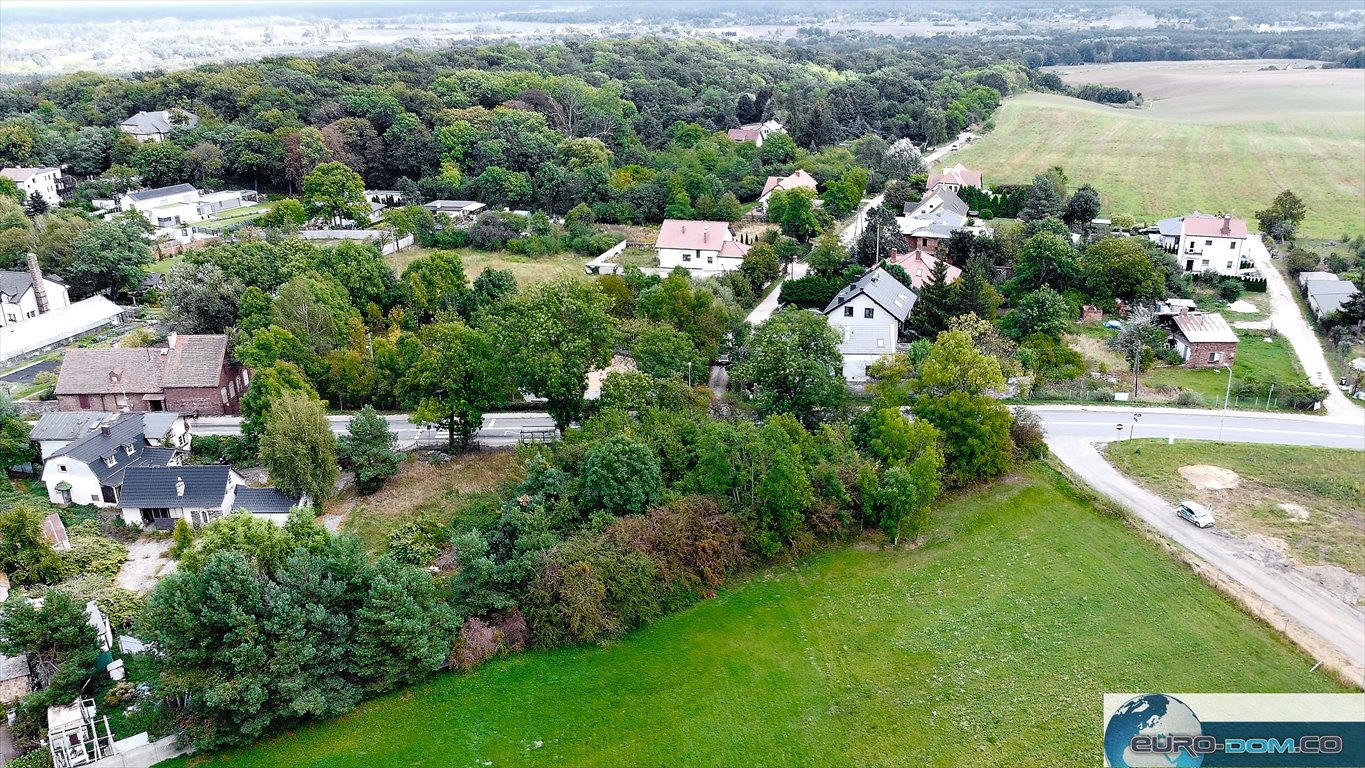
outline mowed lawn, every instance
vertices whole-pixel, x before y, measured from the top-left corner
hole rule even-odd
[[[613,645],[524,654],[493,662],[469,674],[450,674],[364,705],[348,716],[279,737],[250,749],[187,760],[177,764],[276,768],[369,768],[377,766],[858,766],[1099,765],[1101,696],[1105,691],[1330,692],[1343,690],[1303,656],[1121,523],[1080,502],[1053,471],[1037,465],[1006,481],[956,498],[939,509],[928,543],[915,550],[887,551],[865,544],[845,547],[790,566],[775,567]]]
[[[1219,526],[1233,531],[1259,533],[1283,540],[1296,558],[1307,565],[1329,564],[1341,566],[1358,574],[1365,574],[1365,475],[1361,471],[1365,456],[1361,451],[1315,447],[1262,445],[1236,443],[1220,444],[1213,450],[1207,442],[1186,441],[1168,445],[1159,440],[1139,440],[1111,444],[1106,455],[1117,468],[1167,499],[1191,498],[1213,506]],[[1239,488],[1217,491],[1197,491],[1178,471],[1181,466],[1211,464],[1235,471],[1242,478]],[[1289,514],[1282,504],[1298,505],[1308,514],[1305,521]]]
[[[1305,236],[1335,238],[1346,232],[1365,233],[1365,210],[1359,203],[1365,181],[1365,71],[1354,70],[1355,84],[1318,88],[1279,86],[1243,75],[1225,90],[1158,100],[1150,109],[1119,109],[1061,96],[1029,93],[1007,99],[996,115],[997,128],[950,160],[983,171],[986,184],[1029,183],[1035,175],[1053,166],[1063,166],[1073,186],[1089,182],[1101,193],[1104,215],[1127,214],[1145,222],[1194,212],[1234,212],[1255,227],[1254,212],[1265,207],[1281,189],[1291,188],[1305,200],[1310,210],[1300,230]]]
[[[510,270],[522,286],[567,275],[572,276],[582,276],[588,259],[573,253],[539,257],[524,256],[505,252],[492,252],[463,248],[454,250],[460,255],[467,277],[471,282],[487,268]],[[396,274],[401,275],[403,271],[412,261],[428,255],[438,249],[413,246],[387,256],[386,261]]]
[[[1286,383],[1300,381],[1306,378],[1299,366],[1291,346],[1284,336],[1242,331],[1238,333],[1240,340],[1233,366],[1233,389],[1240,382],[1248,379]],[[1143,378],[1143,385],[1149,387],[1177,387],[1195,392],[1203,398],[1205,406],[1221,408],[1228,391],[1228,376],[1225,368],[1189,368],[1172,366],[1151,369]],[[1248,399],[1239,398],[1234,391],[1229,402],[1230,406],[1265,410],[1266,396]],[[1272,410],[1277,403],[1272,400]]]

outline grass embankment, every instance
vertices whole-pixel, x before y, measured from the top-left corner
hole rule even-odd
[[[1107,457],[1122,471],[1167,499],[1192,498],[1213,505],[1220,528],[1266,535],[1284,540],[1297,560],[1308,565],[1334,564],[1365,575],[1365,477],[1360,470],[1365,454],[1346,449],[1230,443],[1211,448],[1208,443],[1189,441],[1168,445],[1158,440],[1140,440],[1110,444]],[[1237,489],[1218,491],[1196,491],[1178,472],[1180,466],[1210,464],[1233,470],[1242,478]],[[1297,520],[1281,504],[1297,505],[1308,512],[1307,520]]]
[[[1281,189],[1291,188],[1305,200],[1311,212],[1300,230],[1305,236],[1330,237],[1365,231],[1365,212],[1359,204],[1359,191],[1365,184],[1365,166],[1359,161],[1365,150],[1365,110],[1359,87],[1298,90],[1293,88],[1247,89],[1159,102],[1152,109],[1117,109],[1062,96],[1029,93],[1007,99],[996,115],[996,129],[951,160],[982,171],[987,184],[1025,183],[1052,166],[1063,166],[1073,186],[1089,182],[1100,192],[1105,216],[1128,214],[1143,222],[1200,211],[1233,211],[1254,226],[1253,212],[1264,208]]]
[[[384,551],[390,534],[401,525],[422,515],[427,515],[443,524],[461,521],[460,530],[471,527],[486,529],[495,521],[499,510],[497,491],[500,485],[518,472],[516,457],[513,451],[492,451],[483,453],[468,453],[457,456],[445,464],[431,464],[413,460],[404,461],[399,473],[374,495],[356,498],[353,493],[329,502],[327,512],[344,515],[341,531],[358,536],[370,552],[378,554]]]
[[[367,703],[351,715],[283,736],[249,749],[191,760],[193,764],[250,768],[509,765],[638,766],[830,766],[1090,765],[1099,760],[1099,705],[1104,691],[1329,692],[1343,690],[1269,629],[1251,619],[1129,528],[1080,501],[1058,475],[1036,464],[1012,479],[951,499],[939,509],[927,542],[917,549],[890,551],[864,545],[844,547],[792,565],[769,568],[684,612],[669,617],[610,646],[527,653],[491,663],[467,675],[445,674],[423,685]]]
[[[590,260],[577,254],[566,253],[540,257],[523,256],[506,252],[492,252],[463,248],[454,250],[461,258],[467,278],[472,282],[486,268],[511,270],[520,285],[544,281],[567,275],[584,276],[584,265]],[[385,257],[386,261],[396,274],[401,275],[408,264],[417,259],[429,255],[437,249],[412,246]]]

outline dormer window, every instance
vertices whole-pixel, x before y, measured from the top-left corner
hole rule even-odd
[[[117,463],[115,454],[111,454],[111,455],[104,457],[104,463],[109,467],[114,467]]]
[[[122,447],[126,455],[131,455],[134,450],[134,444],[131,442],[125,443]]]

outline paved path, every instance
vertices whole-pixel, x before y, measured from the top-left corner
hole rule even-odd
[[[1365,410],[1351,402],[1338,387],[1327,364],[1319,339],[1307,322],[1284,276],[1273,262],[1260,237],[1249,237],[1247,241],[1252,260],[1267,282],[1267,290],[1271,303],[1270,317],[1273,327],[1289,341],[1311,381],[1327,388],[1329,395],[1323,405],[1332,417],[1345,419],[1353,423],[1365,424]]]
[[[1338,666],[1359,682],[1365,678],[1365,614],[1342,601],[1301,572],[1265,563],[1243,539],[1212,529],[1200,530],[1174,516],[1172,503],[1136,485],[1103,458],[1094,445],[1114,440],[1121,422],[1125,438],[1133,432],[1133,409],[1084,406],[1042,406],[1029,409],[1042,419],[1050,451],[1085,482],[1261,600],[1304,631],[1279,626],[1293,636],[1307,637],[1309,646],[1317,641],[1339,660]],[[1214,440],[1220,432],[1226,441],[1278,444],[1317,445],[1365,450],[1365,427],[1326,417],[1283,414],[1241,414],[1161,408],[1140,410],[1136,428],[1138,437]]]

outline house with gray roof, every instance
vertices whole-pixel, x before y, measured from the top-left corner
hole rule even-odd
[[[175,128],[191,129],[199,123],[198,116],[186,110],[174,108],[174,109],[149,112],[145,111],[136,113],[119,124],[119,129],[140,142],[164,142]]]
[[[94,425],[80,424],[85,433],[45,458],[42,476],[51,502],[55,504],[88,504],[107,507],[119,504],[126,473],[130,468],[173,466],[180,463],[180,451],[173,447],[151,445],[146,438],[143,413],[108,414]]]
[[[43,314],[70,306],[68,287],[59,277],[45,275],[34,264],[29,270],[21,271],[0,270],[0,327],[9,326],[37,318]]]
[[[124,522],[129,526],[171,530],[180,518],[197,527],[233,513],[250,513],[283,525],[293,510],[306,505],[305,500],[289,496],[273,488],[249,488],[240,474],[230,467],[218,465],[195,465],[191,466],[139,467],[128,471],[119,505]]]
[[[1339,311],[1343,305],[1357,293],[1358,289],[1354,282],[1337,278],[1332,280],[1309,280],[1303,283],[1306,300],[1310,310],[1319,322]]]
[[[867,367],[880,358],[894,353],[901,328],[911,312],[918,297],[910,288],[903,285],[882,268],[877,267],[841,290],[823,311],[829,323],[841,335],[839,350],[843,356],[843,375],[847,381],[862,381],[867,379]]]
[[[71,349],[66,352],[54,392],[61,411],[168,411],[198,416],[234,415],[239,412],[240,398],[249,384],[249,373],[229,357],[226,335],[180,335],[171,333],[164,347],[105,349]]]
[[[969,206],[951,189],[942,184],[929,190],[919,202],[905,204],[903,216],[896,218],[902,233],[906,237],[912,250],[935,252],[939,241],[951,237],[953,232],[964,229],[975,233],[988,234],[984,228],[969,227],[967,223],[970,215]]]
[[[119,415],[115,413],[92,411],[44,412],[30,429],[29,436],[32,441],[38,443],[42,460],[46,459],[75,441],[99,429],[102,423]],[[144,438],[149,446],[173,448],[182,451],[188,451],[192,445],[189,420],[181,414],[172,412],[145,412],[142,416]]]

